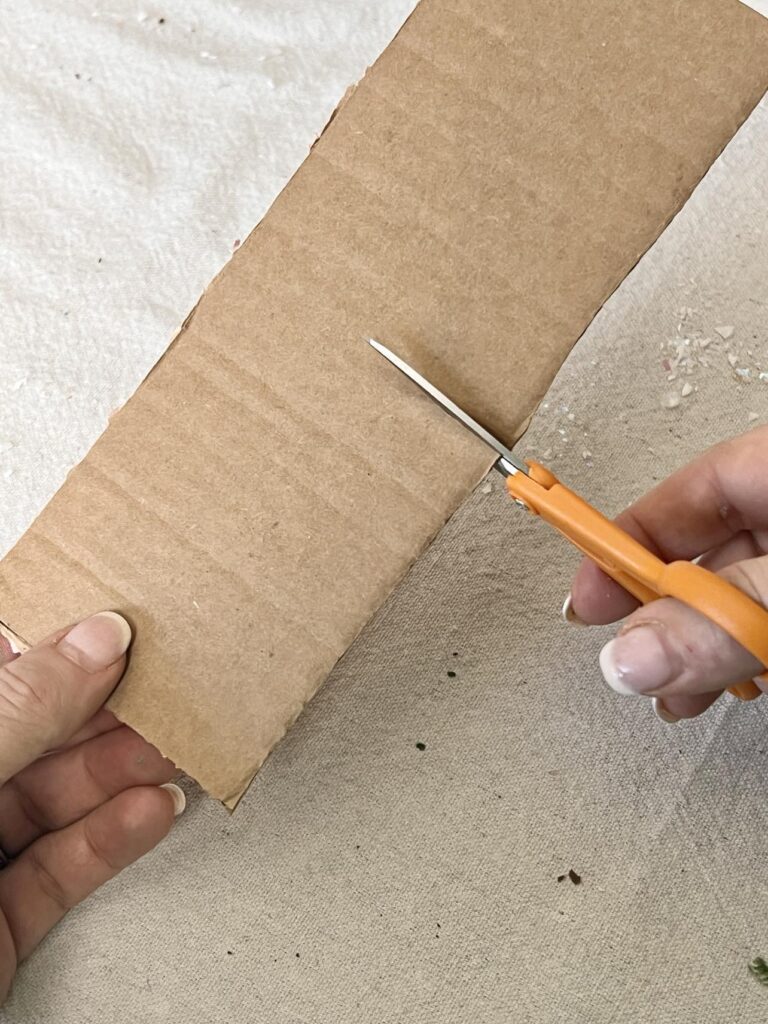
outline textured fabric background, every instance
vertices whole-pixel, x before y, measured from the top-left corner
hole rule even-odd
[[[753,1024],[768,1018],[768,995],[746,972],[751,957],[768,954],[765,706],[722,702],[695,724],[664,727],[641,700],[618,698],[600,683],[595,657],[609,631],[567,628],[557,616],[576,559],[565,543],[510,506],[493,476],[467,502],[347,657],[267,765],[233,818],[189,787],[190,808],[161,848],[69,916],[24,967],[0,1020],[9,1024],[220,1024],[465,1024],[637,1024]],[[98,42],[99,69],[110,76],[129,60],[135,64],[94,107],[93,165],[67,152],[67,128],[81,119],[59,86],[41,96],[12,49],[0,68],[3,99],[19,121],[1,158],[20,161],[4,275],[2,353],[7,382],[21,383],[0,411],[18,446],[6,454],[4,541],[9,544],[117,403],[137,383],[237,237],[257,219],[267,201],[255,140],[284,128],[296,147],[280,166],[288,174],[342,89],[392,32],[404,6],[359,3],[282,6],[253,3],[250,14],[226,14],[227,38],[240,54],[252,46],[269,11],[295,42],[286,79],[267,99],[253,96],[253,79],[226,87],[245,108],[241,130],[229,136],[218,119],[231,101],[209,108],[214,70],[194,58],[131,41],[148,28],[132,15],[125,28],[82,5],[60,3],[35,13],[20,5],[2,21],[19,51],[33,29],[60,48],[48,73],[56,82]],[[768,367],[767,107],[758,110],[675,222],[602,312],[557,379],[519,449],[547,460],[562,477],[611,513],[705,446],[768,418],[768,386],[757,374]],[[133,135],[159,105],[164,114],[142,149],[151,167],[176,123],[195,134],[180,169],[176,152],[140,187],[123,168],[123,140],[108,127],[138,79],[147,97],[124,114]],[[691,375],[666,380],[684,337],[714,339],[690,361]],[[301,48],[297,25],[321,10],[328,19]],[[580,886],[556,878],[571,867],[583,877]],[[685,381],[695,390],[667,409]],[[122,181],[126,195],[118,212],[113,194]],[[310,52],[319,39],[329,45],[322,58]],[[215,5],[194,4],[199,19]],[[727,342],[715,328],[735,328]]]

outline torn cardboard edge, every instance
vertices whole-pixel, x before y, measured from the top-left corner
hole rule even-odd
[[[121,610],[136,628],[128,673],[109,706],[230,809],[342,655],[491,464],[489,452],[402,380],[363,344],[366,336],[379,336],[503,439],[517,439],[573,343],[679,209],[768,85],[766,25],[739,4],[702,0],[689,6],[649,0],[639,9],[603,0],[554,12],[533,1],[422,0],[391,44],[339,108],[270,210],[196,304],[171,345],[45,510],[2,563],[0,603],[17,634],[35,638],[102,608]]]
[[[14,654],[20,654],[30,649],[32,645],[15,633],[6,623],[0,621],[0,637],[3,637],[8,643],[11,649]]]

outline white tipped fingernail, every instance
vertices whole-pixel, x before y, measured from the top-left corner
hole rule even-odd
[[[667,708],[662,698],[655,696],[652,700],[652,705],[655,715],[662,721],[668,724],[677,724],[681,719]]]
[[[186,805],[186,797],[184,791],[177,785],[173,783],[166,783],[160,787],[169,793],[173,799],[174,809],[174,816],[177,817],[181,815],[185,809]]]
[[[633,696],[637,696],[637,691],[626,684],[623,679],[621,670],[616,666],[613,650],[616,641],[612,640],[603,647],[599,654],[599,663],[601,671],[605,680],[614,691],[622,695]]]
[[[677,662],[679,658],[674,651],[668,651],[657,628],[644,624],[626,630],[606,645],[600,653],[599,662],[605,680],[616,692],[625,695],[635,695],[650,693],[671,682],[679,672]]]
[[[575,612],[573,608],[573,601],[572,594],[569,593],[562,607],[562,616],[565,622],[577,626],[585,626],[586,624]]]

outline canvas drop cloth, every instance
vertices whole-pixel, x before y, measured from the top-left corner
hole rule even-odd
[[[645,703],[616,697],[599,682],[595,655],[609,632],[568,629],[557,616],[576,558],[547,528],[514,511],[493,476],[467,502],[351,651],[258,778],[234,818],[190,789],[190,808],[163,846],[66,919],[23,969],[0,1020],[12,1024],[161,1024],[397,1024],[401,1022],[751,1024],[768,1018],[767,995],[746,972],[748,959],[768,952],[764,706],[723,702],[699,721],[676,729],[658,724]],[[199,293],[293,170],[340,94],[394,33],[409,4],[195,4],[104,8],[69,2],[6,5],[2,11],[0,85],[5,120],[1,361],[5,393],[0,409],[3,488],[2,547],[10,546],[157,357]],[[768,110],[756,112],[674,223],[599,316],[558,377],[521,446],[610,513],[708,444],[768,418],[768,388],[753,371],[768,362],[766,199]],[[692,365],[693,393],[668,410],[665,360],[684,337],[711,337],[709,366]],[[243,53],[263,44],[267,73],[259,94]],[[210,95],[219,87],[231,96],[232,121],[222,121]],[[581,886],[555,880],[570,867],[582,876]],[[715,328],[735,327],[727,343]]]

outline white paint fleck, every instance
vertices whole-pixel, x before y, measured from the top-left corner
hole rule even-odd
[[[694,390],[691,384],[686,381],[683,385],[681,391],[681,397],[686,397],[690,395]]]
[[[755,412],[749,412],[748,417],[748,422],[754,422],[758,420],[759,418],[759,414]]]
[[[731,367],[736,367],[738,360],[737,356],[733,353],[728,353],[727,358],[728,362]]]
[[[725,325],[723,326],[717,326],[715,329],[718,334],[725,340],[729,339],[733,336],[734,332],[734,325]]]
[[[676,408],[680,403],[680,395],[675,392],[670,392],[662,397],[661,404],[663,408],[670,409]]]

